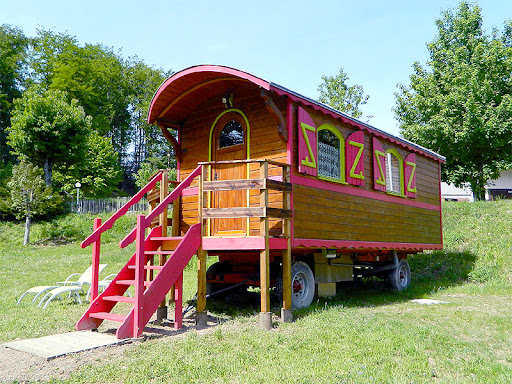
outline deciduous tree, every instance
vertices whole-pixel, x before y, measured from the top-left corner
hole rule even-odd
[[[23,93],[22,98],[16,100],[11,120],[12,124],[9,128],[8,142],[18,156],[26,157],[34,164],[43,168],[46,185],[50,186],[52,181],[52,165],[69,166],[80,161],[83,157],[87,136],[91,129],[91,118],[86,115],[76,99],[68,103],[66,92],[51,90],[44,92],[39,92],[38,87],[33,87]]]
[[[11,192],[11,203],[18,219],[25,218],[25,230],[23,244],[27,245],[29,242],[31,223],[32,217],[45,213],[53,208],[58,199],[53,195],[51,187],[45,185],[42,175],[41,169],[24,159],[20,163],[14,166],[11,179],[8,184]]]
[[[10,161],[14,160],[6,141],[7,133],[6,129],[10,126],[10,122],[13,100],[20,97],[26,74],[26,61],[28,44],[28,40],[20,29],[7,25],[0,25],[0,168]]]
[[[322,76],[323,83],[319,85],[318,90],[320,93],[319,101],[331,106],[331,107],[340,111],[345,112],[357,118],[363,114],[360,108],[361,105],[365,105],[369,99],[369,95],[364,95],[363,87],[360,85],[346,85],[349,78],[341,67],[337,76]]]
[[[511,24],[507,26],[501,36],[496,29],[491,37],[482,31],[482,19],[480,7],[462,1],[456,9],[443,12],[441,18],[436,21],[437,35],[433,41],[427,45],[430,56],[424,67],[418,62],[414,63],[409,87],[400,83],[396,98],[395,113],[400,125],[401,134],[406,138],[438,152],[447,158],[442,174],[443,180],[458,185],[469,182],[477,200],[484,198],[486,182],[497,178],[502,170],[510,166],[512,161],[512,50],[510,42]]]
[[[82,159],[70,165],[62,165],[54,167],[53,177],[55,186],[61,190],[65,191],[70,194],[74,191],[76,182],[81,182],[81,191],[85,197],[101,198],[111,196],[121,178],[122,171],[119,165],[119,157],[117,152],[113,148],[110,138],[100,136],[97,132],[92,131],[87,137]]]

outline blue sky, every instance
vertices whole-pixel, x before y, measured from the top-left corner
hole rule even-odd
[[[460,0],[371,0],[305,1],[301,0],[217,1],[196,0],[192,1],[78,0],[0,0],[0,24],[10,24],[20,27],[27,36],[35,36],[37,28],[53,29],[77,37],[81,43],[100,43],[121,51],[124,56],[136,55],[148,65],[176,71],[198,64],[217,64],[231,66],[284,86],[309,97],[317,98],[322,75],[335,75],[341,66],[350,77],[349,84],[361,84],[370,98],[368,104],[363,107],[364,116],[372,115],[370,123],[378,128],[397,134],[398,130],[391,108],[395,105],[394,93],[397,83],[408,83],[412,63],[417,60],[424,64],[428,57],[425,44],[434,38],[436,31],[434,22],[443,10],[457,6]],[[484,18],[484,29],[489,33],[494,26],[501,29],[505,20],[512,19],[512,0],[478,0]]]

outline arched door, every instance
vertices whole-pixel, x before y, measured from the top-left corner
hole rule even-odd
[[[227,112],[218,119],[213,129],[212,141],[210,144],[212,148],[212,161],[219,162],[238,160],[245,160],[247,157],[247,125],[245,120],[242,115],[233,111],[234,112]],[[247,218],[230,218],[228,219],[213,219],[211,234],[219,236],[245,235],[247,228]],[[212,208],[220,208],[243,207],[247,207],[247,192],[244,190],[240,191],[220,191],[212,193]],[[243,163],[216,165],[212,167],[211,176],[213,180],[234,180],[247,178],[247,164]]]

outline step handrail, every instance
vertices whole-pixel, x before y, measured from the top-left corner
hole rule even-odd
[[[161,180],[163,172],[164,171],[160,170],[155,175],[147,184],[124,205],[106,221],[100,227],[95,230],[81,243],[81,247],[85,248],[98,240],[102,233],[112,228],[114,224],[120,217],[124,216],[131,206],[139,202],[146,193],[153,189],[157,182]]]
[[[164,211],[165,207],[175,200],[180,196],[182,191],[189,186],[195,178],[201,174],[202,170],[202,166],[199,166],[191,173],[178,185],[177,185],[169,195],[159,203],[159,205],[148,214],[144,219],[144,226],[148,228],[153,219]],[[136,232],[137,228],[134,228],[119,244],[120,247],[123,248],[127,246],[133,242],[136,238]]]

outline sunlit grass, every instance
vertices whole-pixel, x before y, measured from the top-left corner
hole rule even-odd
[[[412,288],[402,293],[387,290],[380,280],[371,280],[360,286],[341,284],[336,297],[331,300],[317,300],[310,308],[294,311],[295,323],[277,324],[269,333],[258,328],[258,302],[256,291],[247,300],[228,303],[208,304],[210,314],[222,319],[217,327],[204,332],[190,331],[184,337],[153,339],[131,346],[125,353],[76,372],[68,381],[85,383],[358,383],[512,383],[512,283],[512,235],[509,228],[512,217],[512,201],[472,203],[448,203],[443,206],[444,250],[410,257],[413,273]],[[0,338],[4,341],[70,331],[87,305],[73,305],[70,299],[51,304],[45,311],[27,302],[18,307],[14,305],[17,298],[28,287],[60,279],[77,270],[85,269],[90,261],[90,249],[82,250],[76,242],[61,246],[35,246],[23,247],[0,231],[1,270],[0,275]],[[120,250],[113,241],[103,245],[104,261],[110,265],[104,273],[116,273],[134,250]],[[196,291],[196,267],[194,259],[185,272],[185,300],[191,300]],[[414,298],[433,298],[447,303],[429,306],[411,303]],[[1,223],[0,229],[22,235],[22,227]]]

